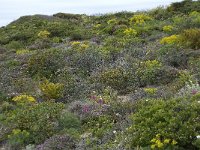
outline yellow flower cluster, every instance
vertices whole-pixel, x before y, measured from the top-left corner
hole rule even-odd
[[[153,68],[158,68],[162,66],[162,64],[157,60],[148,60],[144,62],[146,68],[150,69]]]
[[[172,146],[177,144],[178,143],[174,140],[170,139],[165,139],[161,140],[161,135],[159,134],[157,134],[156,137],[151,140],[152,146],[151,144],[151,149],[156,149],[154,148],[163,149],[165,146],[165,148],[170,145],[172,145]]]
[[[71,41],[71,46],[75,46],[73,47],[78,46],[82,43],[78,41],[73,41],[72,43]]]
[[[81,49],[86,49],[90,46],[88,45],[83,43],[83,44],[80,45]]]
[[[171,32],[173,30],[173,26],[169,25],[165,26],[163,28],[164,33],[165,32]]]
[[[144,88],[144,91],[148,94],[153,95],[157,92],[157,88]]]
[[[51,33],[46,30],[42,31],[41,30],[38,34],[38,37],[45,39],[49,37],[50,34]]]
[[[39,87],[46,99],[50,100],[51,99],[56,99],[61,97],[62,95],[62,93],[64,85],[59,83],[53,83],[47,80],[44,81],[44,82],[39,85]]]
[[[144,14],[140,14],[138,15],[134,15],[130,20],[130,22],[135,24],[136,25],[141,25],[145,23],[147,21],[151,20],[153,19],[149,16]]]
[[[88,48],[90,46],[85,42],[86,43],[82,43],[78,41],[75,41],[71,42],[71,44],[72,48],[77,50],[78,51],[82,51]]]
[[[18,55],[22,55],[30,53],[30,50],[24,49],[19,49],[21,50],[17,50],[16,53]]]
[[[101,27],[101,24],[98,24],[94,25],[94,28],[98,28]]]
[[[34,97],[27,95],[24,94],[24,95],[15,96],[12,100],[18,103],[35,103],[36,101]]]
[[[162,44],[172,44],[177,43],[179,39],[179,35],[170,35],[172,36],[162,38],[160,42]]]
[[[136,30],[131,28],[126,28],[128,29],[125,29],[123,33],[127,36],[136,36],[137,35],[137,31]]]
[[[117,22],[117,20],[115,19],[110,19],[112,20],[108,20],[107,23],[107,24],[111,25],[109,24],[116,24]]]

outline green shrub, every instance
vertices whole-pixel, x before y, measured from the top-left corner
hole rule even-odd
[[[8,134],[8,139],[9,143],[13,149],[16,149],[17,146],[18,148],[24,146],[26,145],[24,144],[26,144],[29,137],[30,133],[25,130],[21,131],[20,129],[13,129],[11,134],[9,136]]]
[[[169,11],[177,13],[182,13],[187,14],[192,11],[198,11],[199,13],[200,9],[200,2],[198,1],[188,0],[184,0],[184,1],[172,3],[167,9]]]
[[[9,60],[5,62],[5,63],[8,68],[15,68],[15,67],[20,65],[21,63],[21,62],[15,59],[11,60]]]
[[[99,77],[99,82],[104,84],[105,86],[109,86],[115,90],[119,90],[119,92],[127,91],[126,90],[126,89],[130,83],[129,80],[130,79],[127,73],[121,69],[119,68],[115,68],[117,69],[109,69],[102,72]]]
[[[69,112],[64,112],[59,119],[59,128],[62,129],[68,129],[66,130],[72,129],[79,130],[81,127],[81,123],[79,119],[73,114]]]
[[[28,144],[32,143],[33,144],[37,144],[42,142],[47,138],[51,136],[56,133],[56,123],[61,114],[62,109],[63,111],[64,106],[62,103],[44,102],[43,103],[39,103],[34,105],[28,106],[29,105],[24,105],[12,111],[8,114],[8,116],[4,122],[13,127],[22,131],[25,130],[29,133],[29,137],[27,137]]]
[[[55,75],[58,69],[62,68],[64,62],[62,60],[63,55],[62,54],[59,50],[48,50],[40,52],[33,54],[30,58],[28,62],[28,73],[33,77],[46,77],[48,80],[51,77],[55,77]]]
[[[58,37],[55,37],[51,40],[55,43],[61,43],[62,41],[62,39]]]
[[[93,136],[99,139],[100,139],[106,134],[113,128],[114,122],[111,117],[111,116],[104,115],[102,116],[97,117],[93,118],[90,118],[85,124],[84,122],[83,129],[83,130],[87,132],[92,133]]]
[[[141,62],[140,66],[136,71],[136,75],[139,81],[141,86],[155,84],[157,81],[157,76],[162,66],[162,64],[157,60],[149,60],[147,61]]]
[[[70,55],[70,60],[69,62],[71,67],[76,69],[76,75],[80,77],[85,77],[89,75],[97,69],[97,67],[101,65],[103,61],[103,57],[102,55],[96,47],[94,49],[92,46],[85,49],[86,48],[82,48],[79,50],[72,49],[72,53],[68,54]]]
[[[119,52],[122,52],[125,47],[126,42],[124,38],[113,37],[110,37],[106,38],[100,50],[103,56],[104,54],[105,58],[108,58],[113,61],[116,60],[117,56],[121,53]]]
[[[20,49],[24,47],[24,45],[19,41],[13,41],[9,42],[6,46],[6,48],[11,49]]]
[[[173,45],[166,45],[162,47],[161,47],[158,53],[158,55],[160,58],[161,62],[167,65],[172,66],[178,68],[182,67],[187,66],[188,57],[186,52],[188,51],[184,50],[183,50]]]
[[[161,100],[156,100],[142,101],[138,106],[138,112],[131,115],[131,119],[133,123],[128,130],[128,135],[130,142],[130,146],[133,150],[133,148],[139,146],[146,147],[151,145],[151,141],[158,133],[162,138],[166,139],[166,138],[175,140],[179,149],[194,149],[197,147],[192,143],[197,140],[196,136],[200,134],[199,115],[200,110],[199,103],[199,99],[193,99],[184,97],[179,99]]]
[[[155,18],[157,20],[164,20],[170,18],[173,14],[171,12],[167,11],[167,9],[162,6],[160,6],[154,9],[150,10],[149,14]]]
[[[87,31],[83,29],[78,29],[74,31],[70,34],[70,39],[71,41],[86,40],[90,38],[91,35],[92,34]]]
[[[13,104],[6,101],[5,101],[1,103],[0,109],[0,113],[8,112],[9,111],[15,109],[15,106]]]
[[[200,57],[195,58],[191,57],[188,62],[189,68],[196,78],[200,81]]]
[[[181,45],[186,46],[184,47],[195,49],[199,49],[200,47],[200,37],[199,39],[200,35],[200,29],[198,28],[194,28],[196,29],[188,29],[183,31],[180,36],[180,41]]]
[[[55,14],[52,16],[64,19],[73,19],[77,20],[81,19],[82,15],[78,14],[74,14],[64,13],[59,13]]]

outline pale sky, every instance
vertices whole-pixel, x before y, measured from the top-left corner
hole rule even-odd
[[[20,16],[29,15],[39,14],[50,15],[60,12],[68,13],[85,14],[94,14],[114,12],[125,11],[130,11],[145,10],[157,7],[158,6],[171,4],[169,3],[174,2],[183,1],[181,0],[0,0],[0,26],[3,26],[19,18]]]

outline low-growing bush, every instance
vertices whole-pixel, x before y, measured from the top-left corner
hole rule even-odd
[[[200,37],[199,39],[200,35],[200,29],[196,28],[194,29],[188,29],[183,31],[180,35],[180,41],[181,45],[186,46],[184,47],[195,49],[199,49],[200,47]]]
[[[20,49],[16,51],[16,54],[19,55],[29,54],[31,52],[29,50],[25,49]]]
[[[42,93],[42,96],[45,98],[43,99],[50,100],[55,100],[62,97],[63,95],[63,91],[64,85],[60,83],[53,83],[49,81],[47,79],[45,80],[41,83],[40,83],[39,87]]]
[[[63,111],[64,106],[62,103],[44,102],[43,103],[39,103],[34,105],[28,106],[30,105],[23,105],[10,112],[4,122],[5,123],[9,125],[9,127],[11,126],[18,130],[22,131],[25,130],[29,133],[29,135],[26,140],[27,140],[27,144],[38,144],[42,142],[47,138],[51,136],[56,133],[57,127],[57,121],[61,114],[62,109]]]
[[[136,76],[138,79],[141,87],[142,86],[154,84],[157,82],[157,76],[160,71],[161,67],[162,67],[162,63],[161,63],[157,60],[146,60],[148,61],[141,62],[138,69],[136,71]]]
[[[190,98],[183,97],[178,99],[162,100],[154,100],[142,101],[138,106],[138,111],[134,114],[131,115],[131,119],[133,123],[128,130],[128,136],[130,144],[131,149],[138,147],[138,146],[145,147],[152,145],[152,140],[158,134],[163,139],[170,139],[176,141],[176,146],[180,149],[184,148],[185,149],[193,149],[198,148],[193,144],[197,139],[197,135],[200,135],[199,114],[199,98],[194,99]],[[163,148],[164,145],[160,146]]]
[[[44,39],[48,38],[50,36],[50,32],[49,32],[45,30],[44,31],[40,31],[38,34],[38,37]]]
[[[94,117],[96,118],[91,118],[86,122],[84,124],[84,130],[90,133],[92,133],[93,136],[100,139],[106,134],[107,134],[107,132],[111,131],[112,127],[113,129],[114,121],[110,116],[102,115],[104,116]]]
[[[28,63],[28,73],[33,77],[46,77],[48,80],[51,77],[55,77],[55,75],[58,69],[62,67],[64,62],[60,60],[63,56],[60,52],[59,54],[59,50],[47,50],[43,52],[41,52],[41,51],[37,53],[32,55],[29,60]]]
[[[170,35],[172,36],[162,38],[160,42],[162,44],[173,44],[178,43],[179,37],[178,39],[178,35]]]
[[[13,149],[16,149],[17,147],[19,148],[25,146],[25,144],[29,141],[27,141],[29,137],[29,132],[28,132],[25,130],[21,131],[20,129],[13,129],[12,133],[9,135],[8,134],[8,139],[9,143]]]
[[[24,95],[19,95],[14,97],[12,100],[17,103],[22,104],[35,103],[36,101],[37,100],[33,97],[28,95],[22,94]]]
[[[173,30],[173,26],[169,25],[165,26],[163,28],[164,33],[165,32],[171,32]]]
[[[122,92],[126,92],[127,88],[131,85],[131,81],[128,80],[131,80],[131,76],[128,75],[128,73],[124,71],[125,70],[118,68],[114,68],[116,69],[109,69],[102,72],[99,76],[99,82],[105,85],[105,86],[109,86],[115,90],[119,90],[117,91],[124,93]]]
[[[185,50],[183,50],[173,45],[166,45],[162,47],[161,47],[158,53],[159,59],[160,57],[161,62],[167,65],[178,68],[186,68],[188,61],[187,51]]]
[[[24,48],[24,45],[19,41],[13,41],[9,42],[6,46],[6,48],[11,49],[19,49]]]
[[[126,35],[124,36],[133,36],[133,37],[137,35],[137,31],[131,28],[127,28],[129,29],[125,29],[123,33]]]
[[[59,119],[58,124],[59,122],[59,128],[63,130],[64,129],[71,129],[80,130],[81,126],[81,123],[77,116],[69,112],[64,112]]]
[[[134,23],[136,25],[141,25],[145,24],[146,21],[152,20],[153,19],[149,16],[145,14],[137,14],[139,15],[135,15],[130,19],[130,23]]]

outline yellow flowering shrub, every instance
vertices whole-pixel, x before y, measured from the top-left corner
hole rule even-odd
[[[172,44],[177,43],[179,39],[179,35],[170,35],[172,36],[162,38],[160,42],[162,44]]]
[[[36,101],[34,97],[28,95],[22,94],[24,95],[15,96],[12,100],[18,103],[35,103]]]
[[[137,31],[136,30],[131,28],[126,28],[128,29],[125,29],[123,33],[124,33],[125,36],[136,36],[137,35]]]
[[[72,43],[71,41],[71,46],[75,47],[80,45],[82,43],[78,41],[73,41]]]
[[[157,88],[144,88],[144,90],[147,94],[152,95],[153,95],[157,92]]]
[[[170,148],[171,149],[178,143],[173,139],[164,138],[159,134],[157,134],[156,137],[151,140],[152,146],[151,144],[151,149],[157,149],[155,148],[160,149],[165,149]]]
[[[80,48],[82,49],[86,49],[90,46],[84,43],[80,45]]]
[[[107,23],[107,24],[111,25],[109,24],[116,24],[117,23],[117,19],[113,18],[115,19],[108,20]]]
[[[199,97],[192,98],[186,97],[182,98],[170,99],[152,99],[147,101],[141,99],[137,105],[138,112],[134,112],[130,117],[133,124],[127,129],[128,136],[127,137],[130,142],[130,148],[133,149],[138,146],[146,147],[150,147],[153,149],[176,149],[177,147],[180,149],[184,148],[189,149],[195,149],[196,145],[192,144],[196,141],[196,137],[199,133],[199,123],[197,120],[200,118],[198,113],[200,109],[198,103]]]
[[[41,30],[38,34],[38,37],[45,39],[49,37],[50,34],[51,33],[46,30],[42,31]]]
[[[151,20],[153,19],[149,16],[145,14],[137,14],[139,15],[135,15],[130,19],[130,23],[134,23],[136,25],[141,25],[145,23],[147,21]]]
[[[98,28],[101,27],[101,24],[98,24],[94,25],[94,28]]]
[[[173,26],[169,25],[165,26],[163,28],[164,33],[165,32],[171,32],[173,30]]]
[[[159,68],[163,65],[157,60],[148,60],[144,62],[144,66],[145,65],[147,69]]]
[[[45,98],[46,99],[48,100],[61,98],[62,96],[64,85],[60,83],[53,83],[47,80],[43,81],[39,86],[39,87],[42,93]]]
[[[87,42],[82,43],[78,41],[75,41],[71,42],[71,47],[76,50],[80,52],[86,50],[89,46]]]
[[[18,55],[22,55],[30,53],[30,50],[24,49],[20,49],[16,51],[17,56]]]

